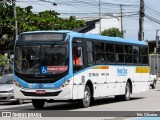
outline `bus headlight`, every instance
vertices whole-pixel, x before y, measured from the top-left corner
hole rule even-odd
[[[21,83],[18,83],[18,82],[14,80],[13,83],[15,85],[18,87],[22,88],[23,87],[19,84]]]
[[[62,85],[61,87],[63,87],[67,86],[70,82],[70,80],[66,80]]]

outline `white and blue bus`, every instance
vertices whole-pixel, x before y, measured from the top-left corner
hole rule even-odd
[[[15,98],[20,99],[31,99],[33,106],[37,109],[43,109],[45,102],[60,101],[77,101],[81,107],[87,107],[90,105],[91,101],[97,98],[109,96],[115,96],[115,99],[120,100],[129,100],[131,94],[143,92],[148,90],[150,85],[149,81],[150,71],[148,57],[148,47],[146,42],[134,40],[103,36],[90,34],[86,34],[63,30],[58,31],[37,31],[27,32],[21,33],[15,43],[14,66],[14,92]]]

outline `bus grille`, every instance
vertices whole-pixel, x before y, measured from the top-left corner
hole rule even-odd
[[[41,96],[45,97],[50,96],[58,96],[59,95],[61,91],[53,92],[47,92],[44,94],[36,94],[36,92],[30,92],[20,91],[24,94],[22,95],[29,96]]]

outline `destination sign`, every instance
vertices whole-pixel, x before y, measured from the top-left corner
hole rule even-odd
[[[26,42],[32,42],[30,41],[35,42],[33,41],[39,42],[43,42],[50,41],[48,42],[53,41],[64,41],[66,36],[66,34],[62,33],[29,33],[25,34],[22,34],[21,37],[21,41]]]

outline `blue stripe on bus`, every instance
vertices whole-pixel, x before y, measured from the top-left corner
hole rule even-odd
[[[125,68],[128,67],[150,67],[148,66],[140,66],[136,65],[138,66],[134,65],[136,66],[131,65],[127,65],[125,66],[124,64],[122,65],[96,65],[89,67],[86,68],[75,73],[73,74],[76,75],[77,75],[86,71],[95,67],[100,66],[108,66],[121,67],[126,67]]]

